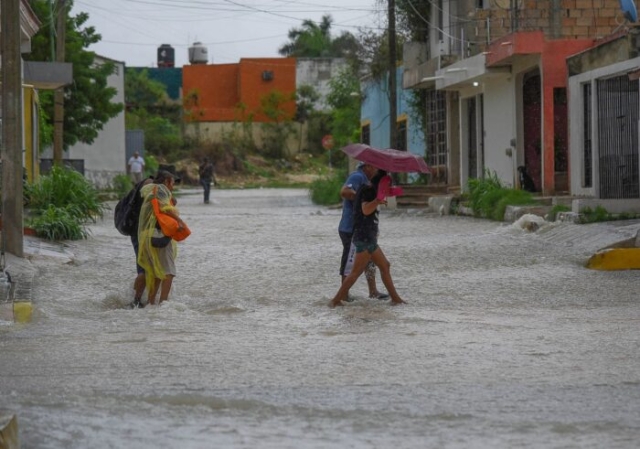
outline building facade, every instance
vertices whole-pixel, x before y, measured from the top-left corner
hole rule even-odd
[[[462,0],[458,1],[438,0],[431,3],[430,42],[425,43],[421,52],[413,51],[403,78],[403,88],[426,89],[428,93],[428,113],[439,125],[426,132],[427,157],[446,167],[445,181],[450,187],[464,189],[469,178],[482,177],[488,171],[493,172],[508,186],[518,187],[518,167],[523,167],[533,179],[536,191],[546,195],[569,193],[569,184],[567,79],[566,58],[591,46],[593,42],[611,34],[623,20],[618,0],[581,1],[577,0]]]

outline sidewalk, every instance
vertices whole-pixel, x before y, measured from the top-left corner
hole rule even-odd
[[[26,322],[30,321],[32,310],[32,292],[36,271],[29,258],[36,257],[54,257],[65,263],[72,261],[74,256],[62,243],[50,242],[31,236],[24,236],[24,259],[5,252],[5,271],[9,274],[11,281],[9,288],[2,291],[3,295],[0,301],[0,320],[19,322]],[[8,293],[7,297],[3,296]]]

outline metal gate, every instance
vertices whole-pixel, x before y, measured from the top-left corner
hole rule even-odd
[[[630,81],[627,75],[597,80],[598,108],[598,142],[599,178],[600,198],[609,199],[640,198],[640,193],[638,147],[638,129],[639,109],[638,80]]]

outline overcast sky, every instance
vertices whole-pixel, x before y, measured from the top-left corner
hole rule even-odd
[[[89,48],[102,56],[125,62],[127,66],[156,67],[157,49],[161,44],[170,44],[175,50],[175,62],[177,67],[188,64],[188,47],[198,40],[208,48],[209,63],[237,63],[241,58],[258,57],[279,57],[278,48],[289,41],[287,35],[291,28],[300,28],[303,20],[310,19],[319,23],[323,15],[332,15],[332,35],[337,36],[343,30],[357,34],[358,28],[363,27],[378,29],[386,12],[386,1],[375,0],[110,0],[74,0],[72,15],[86,11],[90,16],[89,23],[102,37],[102,42]]]

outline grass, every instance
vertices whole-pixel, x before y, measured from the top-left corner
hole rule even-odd
[[[330,175],[313,181],[309,187],[309,194],[311,199],[315,204],[322,205],[332,205],[340,203],[340,191],[346,177],[346,170],[337,170]]]

